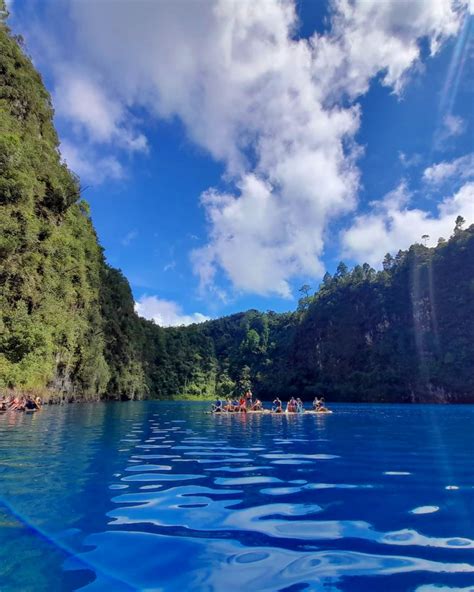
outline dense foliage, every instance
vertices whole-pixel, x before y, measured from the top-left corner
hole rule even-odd
[[[61,161],[57,136],[52,123],[53,113],[50,98],[39,75],[21,49],[21,40],[13,39],[3,22],[0,26],[0,374],[0,387],[14,387],[32,390],[48,390],[68,397],[97,398],[106,393],[135,396],[146,392],[143,370],[137,356],[135,335],[140,333],[141,322],[133,314],[133,302],[127,282],[106,264],[90,219],[88,206],[80,197],[79,182]]]
[[[474,401],[474,226],[462,231],[462,220],[458,220],[453,236],[447,241],[441,240],[435,249],[417,244],[393,257],[387,254],[382,271],[377,272],[366,264],[349,271],[342,262],[334,276],[326,275],[319,289],[313,296],[306,292],[294,314],[263,313],[252,311],[185,328],[171,329],[162,332],[159,346],[152,347],[153,389],[160,397],[226,394],[234,389],[241,390],[243,375],[247,374],[259,398],[284,397],[298,395],[308,399],[322,393],[332,400],[428,402]]]
[[[0,387],[40,391],[46,396],[70,399],[94,399],[105,397],[207,398],[232,395],[251,386],[260,398],[295,395],[309,398],[322,393],[333,400],[386,401],[474,401],[474,226],[463,230],[463,219],[458,219],[452,237],[431,250],[418,243],[406,251],[385,258],[383,271],[376,272],[366,264],[350,271],[341,262],[334,276],[327,274],[315,295],[306,285],[296,312],[283,314],[250,311],[188,327],[164,329],[136,316],[129,284],[120,272],[107,265],[91,222],[87,203],[81,198],[79,182],[61,161],[50,99],[40,77],[21,48],[21,41],[12,37],[4,23],[0,28]]]

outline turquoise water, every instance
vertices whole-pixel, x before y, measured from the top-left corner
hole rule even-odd
[[[201,403],[132,402],[48,408],[33,416],[13,412],[0,416],[0,591],[104,590],[225,591],[385,591],[474,590],[474,406],[422,406],[334,405],[332,416],[206,416]]]

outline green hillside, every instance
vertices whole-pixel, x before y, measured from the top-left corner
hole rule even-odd
[[[140,324],[133,312],[133,302],[128,284],[119,273],[107,266],[90,218],[88,204],[81,199],[79,181],[61,161],[58,138],[52,123],[53,112],[50,98],[40,76],[3,23],[0,29],[0,308],[0,387],[14,387],[63,395],[69,398],[96,399],[110,392],[137,396],[146,393],[145,379],[138,352]]]

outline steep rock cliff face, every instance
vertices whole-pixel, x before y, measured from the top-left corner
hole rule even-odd
[[[465,231],[460,231],[433,250],[417,244],[399,255],[384,272],[363,276],[353,272],[345,277],[336,277],[317,294],[301,321],[295,335],[293,355],[294,365],[300,368],[300,387],[326,391],[343,399],[398,401],[474,401],[474,382],[472,372],[474,365],[474,226]]]
[[[137,328],[141,323],[133,314],[133,301],[128,287],[123,289],[124,279],[107,266],[90,218],[88,204],[81,199],[79,181],[61,161],[58,139],[52,122],[53,112],[50,99],[40,77],[5,24],[0,23],[0,351],[0,386],[39,390],[45,394],[68,398],[96,399],[108,393],[134,395],[145,392],[145,381],[138,351],[128,339],[129,327],[114,329],[110,314],[110,300],[120,293],[126,314],[133,315]]]

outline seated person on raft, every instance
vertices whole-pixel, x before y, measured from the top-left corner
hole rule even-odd
[[[211,410],[214,413],[223,411],[223,405],[222,400],[218,398],[213,404]]]
[[[273,402],[273,406],[272,411],[276,413],[281,413],[283,412],[281,400],[277,397]]]
[[[233,410],[233,407],[231,398],[227,398],[226,401],[225,405],[223,407],[223,411],[230,412],[234,411]]]
[[[325,398],[323,397],[320,398],[316,397],[315,398],[313,402],[313,407],[316,412],[327,412],[328,410],[326,406],[325,405]]]
[[[29,397],[27,397],[25,402],[24,405],[24,410],[27,411],[35,411],[39,409],[39,407],[35,400]]]

